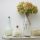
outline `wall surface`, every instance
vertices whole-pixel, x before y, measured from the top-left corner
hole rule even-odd
[[[17,9],[16,11],[16,6],[18,2],[24,1],[27,2],[25,1],[31,2],[36,5],[38,6],[38,13],[35,15],[31,16],[31,22],[32,26],[31,24],[32,28],[36,29],[34,28],[39,28],[40,30],[40,0],[0,0],[0,37],[2,35],[5,30],[6,27],[8,27],[8,16],[11,16],[11,25],[14,30],[16,26],[16,25],[20,25],[19,26],[22,30],[23,26],[25,17],[18,14]]]

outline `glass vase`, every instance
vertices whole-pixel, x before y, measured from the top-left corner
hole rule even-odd
[[[25,18],[24,27],[24,36],[26,37],[30,37],[31,35],[31,23],[29,17],[30,16],[25,14]]]

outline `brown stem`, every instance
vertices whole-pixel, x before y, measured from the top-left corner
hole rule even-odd
[[[30,25],[31,25],[30,18],[29,20],[29,16],[30,15],[26,14],[29,24]]]

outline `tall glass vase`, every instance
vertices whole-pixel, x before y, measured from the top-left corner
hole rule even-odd
[[[29,17],[30,16],[25,14],[25,18],[24,27],[24,34],[25,32],[24,36],[26,37],[30,37],[31,35],[31,23]]]

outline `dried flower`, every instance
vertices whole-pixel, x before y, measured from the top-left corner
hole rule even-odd
[[[34,14],[35,12],[35,15],[38,11],[37,7],[32,4],[33,3],[25,2],[20,2],[17,6],[18,12],[21,14],[25,14],[23,13],[28,14]]]

